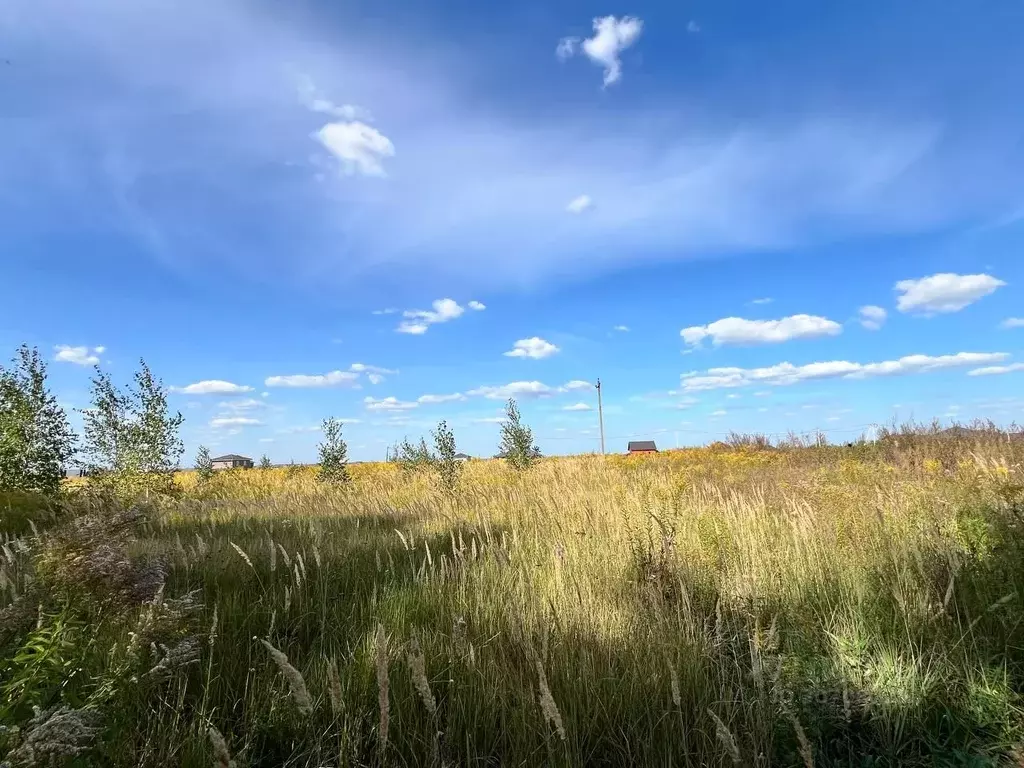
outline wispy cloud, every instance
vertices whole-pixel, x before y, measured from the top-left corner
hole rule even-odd
[[[556,55],[563,60],[568,59],[580,50],[595,63],[604,68],[604,87],[611,85],[620,80],[622,70],[621,53],[635,43],[640,37],[644,24],[639,18],[627,16],[620,18],[606,16],[593,19],[594,36],[580,42],[579,38],[569,37],[561,39],[556,49]]]
[[[392,396],[380,399],[369,397],[364,398],[364,405],[367,410],[372,411],[402,411],[414,409],[418,407],[418,402],[413,402],[401,401]]]
[[[559,352],[559,347],[539,337],[531,337],[526,339],[517,340],[514,344],[512,349],[503,353],[507,357],[515,357],[537,359],[541,359],[549,357]]]
[[[761,297],[763,298],[758,298],[751,301],[750,304],[755,305],[766,305],[771,303],[775,300],[770,297]]]
[[[1024,327],[1024,318],[1011,317],[1004,320],[999,324],[1002,329],[1012,329]]]
[[[189,395],[202,395],[217,394],[221,395],[242,394],[252,392],[253,388],[249,386],[236,384],[228,381],[220,380],[204,380],[181,387],[170,387],[170,391],[175,393]]]
[[[264,382],[265,386],[272,388],[321,388],[341,386],[354,386],[358,380],[359,374],[354,372],[336,370],[323,374],[305,374],[277,375],[266,378]]]
[[[867,305],[861,307],[858,312],[860,324],[866,329],[874,331],[880,330],[887,318],[887,312],[884,308],[873,305]]]
[[[257,419],[251,417],[235,416],[220,416],[213,418],[208,425],[216,429],[248,426],[261,426],[263,422]]]
[[[267,401],[260,399],[260,400],[249,398],[237,400],[229,400],[218,403],[218,407],[228,411],[239,412],[244,412],[262,409],[268,407]]]
[[[817,362],[799,366],[786,362],[769,367],[748,369],[734,367],[709,369],[704,372],[692,372],[681,376],[681,385],[684,391],[698,391],[758,385],[790,385],[806,381],[833,379],[855,379],[923,373],[946,369],[968,367],[1000,362],[1009,357],[1009,353],[980,353],[963,352],[945,356],[910,355],[895,360],[862,364],[848,361]]]
[[[578,380],[574,380],[558,387],[553,387],[538,381],[518,381],[498,386],[482,386],[466,392],[470,396],[477,396],[492,399],[524,398],[525,399],[550,397],[559,394],[592,388],[589,382]]]
[[[563,411],[578,412],[582,412],[594,410],[588,403],[579,402],[572,405],[569,405],[562,408]]]
[[[1024,371],[1024,363],[1015,363],[1010,365],[1000,366],[993,366],[977,368],[968,372],[968,376],[976,376],[999,375],[1013,372]]]
[[[629,332],[630,330],[629,326],[623,325],[618,325],[614,326],[613,330],[620,332]]]
[[[575,214],[579,214],[585,212],[593,206],[593,202],[590,196],[584,194],[573,199],[567,204],[566,209],[567,212]]]
[[[421,404],[436,404],[465,401],[467,398],[465,394],[459,392],[450,394],[426,394],[419,397],[416,401]]]
[[[85,366],[90,366],[99,364],[101,355],[107,350],[102,346],[94,347],[80,346],[56,345],[55,350],[55,355],[54,360],[58,362],[65,362]]]
[[[900,281],[894,286],[898,294],[897,307],[900,312],[927,314],[947,313],[959,311],[1007,284],[1003,281],[988,274],[963,275],[951,273],[939,273],[924,278]]]
[[[698,347],[705,339],[710,338],[714,346],[766,344],[781,343],[796,339],[803,339],[838,335],[843,330],[840,324],[823,317],[802,314],[783,318],[778,320],[751,320],[735,317],[724,318],[704,326],[695,326],[682,329],[679,334],[688,345]]]

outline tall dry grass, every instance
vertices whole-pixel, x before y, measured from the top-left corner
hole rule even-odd
[[[98,765],[305,766],[376,765],[1008,765],[1023,735],[1024,637],[1021,604],[1024,581],[1024,445],[1003,435],[913,435],[849,447],[698,449],[645,457],[547,459],[520,476],[497,462],[470,462],[454,497],[440,490],[428,474],[404,474],[394,465],[354,465],[352,487],[334,491],[316,483],[311,470],[226,471],[201,487],[190,473],[178,478],[184,498],[148,513],[148,522],[124,550],[135,562],[160,564],[167,583],[147,604],[114,614],[101,605],[66,613],[64,621],[81,623],[64,655],[85,671],[73,680],[76,701],[50,701],[104,712],[105,731],[93,747]],[[6,602],[25,592],[32,556],[11,551],[0,584]],[[26,644],[24,631],[7,645],[3,684],[25,677],[14,660]],[[45,551],[45,537],[18,531],[4,545]],[[167,602],[201,594],[199,611]],[[193,636],[196,658],[173,651]],[[135,674],[167,660],[160,675]]]

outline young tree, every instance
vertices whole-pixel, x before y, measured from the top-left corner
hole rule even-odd
[[[441,420],[433,434],[436,456],[435,465],[442,488],[447,493],[452,494],[456,490],[462,469],[462,464],[456,457],[456,444],[453,432],[448,426],[446,421]]]
[[[267,470],[272,468],[271,462],[268,456],[265,454],[260,458],[259,468],[262,470]]]
[[[404,471],[413,471],[431,466],[435,463],[436,458],[427,445],[425,439],[421,438],[419,445],[412,444],[407,437],[394,448],[393,460],[399,464]]]
[[[322,423],[323,440],[318,447],[320,463],[318,475],[318,480],[325,483],[340,485],[348,483],[350,479],[347,468],[347,446],[342,436],[342,422],[332,417],[325,419]]]
[[[209,449],[204,445],[200,445],[197,451],[195,462],[195,470],[200,483],[207,483],[212,477],[214,472]]]
[[[64,464],[73,454],[77,438],[71,429],[64,411],[46,388],[46,365],[36,349],[21,345],[9,370],[0,366],[0,489],[30,491],[52,495],[58,493],[64,473]]]
[[[92,384],[92,407],[82,411],[85,435],[85,452],[91,474],[95,475],[99,483],[128,498],[144,492],[168,493],[173,491],[173,475],[184,449],[178,433],[184,417],[179,413],[172,415],[168,410],[166,394],[160,381],[155,379],[144,361],[140,361],[140,370],[135,373],[133,384],[123,391],[114,385],[109,375],[97,369]]]
[[[498,457],[506,459],[511,466],[517,470],[527,470],[541,454],[539,448],[533,444],[532,430],[522,423],[520,413],[514,399],[509,399],[506,405],[506,419],[501,428],[501,442]]]

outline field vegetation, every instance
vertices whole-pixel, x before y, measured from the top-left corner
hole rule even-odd
[[[122,465],[52,494],[9,487],[0,503],[0,762],[22,765],[182,766],[543,765],[588,766],[1003,766],[1020,765],[1024,730],[1024,439],[1017,429],[906,427],[846,446],[791,441],[781,447],[755,437],[652,456],[539,458],[528,435],[502,435],[507,458],[452,465],[455,438],[444,424],[403,461],[349,466],[338,424],[326,426],[322,467],[172,472],[159,450],[123,450]],[[148,419],[117,411],[117,389],[100,382],[122,424],[136,424],[136,442],[178,451],[157,381],[137,379]],[[90,441],[106,434],[96,420]]]

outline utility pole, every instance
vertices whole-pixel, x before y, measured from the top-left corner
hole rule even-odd
[[[598,403],[599,417],[600,431],[601,451],[602,455],[605,455],[605,441],[603,419],[603,414],[601,390],[601,383],[599,377],[597,380],[596,387],[598,395]]]

